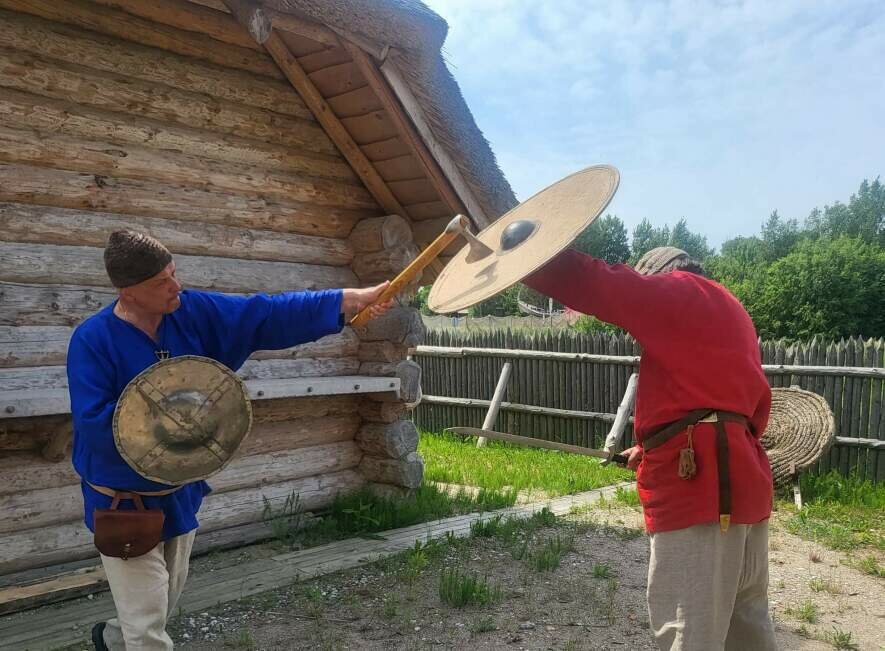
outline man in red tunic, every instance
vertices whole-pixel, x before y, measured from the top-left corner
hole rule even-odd
[[[651,625],[660,649],[705,650],[726,649],[764,651],[776,648],[768,607],[768,521],[772,504],[772,481],[769,463],[759,439],[767,424],[772,396],[763,369],[753,322],[738,300],[722,286],[704,277],[700,265],[679,249],[665,246],[647,253],[633,269],[624,265],[611,265],[573,250],[566,251],[524,282],[569,307],[626,329],[643,347],[635,412],[635,446],[628,451],[631,469],[638,467],[637,481],[651,547],[648,587],[648,602]]]

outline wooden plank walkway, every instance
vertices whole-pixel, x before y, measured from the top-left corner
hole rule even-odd
[[[411,548],[416,541],[441,538],[450,533],[460,537],[469,536],[472,523],[501,515],[506,518],[526,518],[546,507],[559,516],[567,514],[574,508],[592,504],[602,497],[611,497],[619,487],[633,487],[631,482],[573,495],[531,503],[491,512],[468,514],[381,533],[379,540],[349,539],[234,566],[190,578],[179,603],[179,610],[183,613],[202,611],[217,605],[319,576],[364,565]],[[89,600],[83,599],[66,604],[59,604],[0,618],[0,650],[45,651],[86,640],[93,624],[111,618],[115,612],[110,594],[106,592]]]

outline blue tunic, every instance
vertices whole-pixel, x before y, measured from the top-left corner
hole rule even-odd
[[[154,482],[136,473],[119,454],[113,438],[112,420],[117,400],[130,380],[157,361],[157,350],[168,350],[171,356],[198,355],[212,358],[236,371],[255,350],[281,349],[312,341],[342,329],[341,289],[243,297],[195,291],[182,291],[180,308],[162,318],[155,342],[145,333],[113,313],[115,302],[81,323],[74,332],[68,348],[67,368],[74,432],[72,462],[82,479],[86,526],[93,532],[93,510],[110,506],[111,499],[88,486],[86,482],[115,489],[151,492],[169,489],[167,485]],[[184,485],[169,496],[143,498],[146,508],[162,508],[165,514],[164,540],[189,532],[198,526],[196,515],[203,498],[211,490],[205,480]],[[120,508],[135,508],[129,501],[121,502]]]

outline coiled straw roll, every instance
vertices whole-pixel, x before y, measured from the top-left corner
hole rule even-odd
[[[772,393],[772,407],[769,422],[761,440],[769,458],[775,486],[789,485],[794,473],[813,465],[835,441],[835,424],[832,412],[824,398],[812,392],[796,388],[773,388]]]

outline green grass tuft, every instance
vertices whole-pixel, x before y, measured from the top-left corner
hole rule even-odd
[[[485,580],[473,574],[465,573],[453,568],[443,570],[440,575],[439,592],[440,597],[443,602],[456,608],[460,608],[472,605],[485,605],[497,602],[503,598],[503,594],[499,586],[490,584]]]

